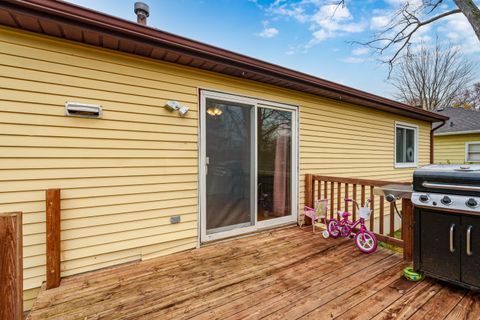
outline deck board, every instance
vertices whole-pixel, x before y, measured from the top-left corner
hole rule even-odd
[[[418,319],[434,315],[434,319],[479,318],[480,295],[429,279],[416,283],[409,282],[400,275],[404,264],[401,255],[381,248],[375,254],[367,255],[360,253],[349,239],[323,239],[320,234],[312,234],[310,230],[289,227],[246,237],[219,242],[197,249],[151,260],[88,273],[63,279],[60,287],[49,290],[41,290],[28,319],[265,319]]]

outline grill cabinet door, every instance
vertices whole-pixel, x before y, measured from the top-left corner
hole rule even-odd
[[[421,270],[437,277],[460,281],[460,268],[461,242],[461,220],[460,216],[436,211],[422,210],[420,213],[421,224],[420,241],[420,250]]]
[[[461,258],[462,262],[461,267],[461,274],[462,282],[476,287],[480,287],[480,216],[472,216],[464,215],[462,218],[462,249]],[[467,241],[470,240],[470,252],[468,252]],[[470,239],[468,239],[467,234],[470,228]]]

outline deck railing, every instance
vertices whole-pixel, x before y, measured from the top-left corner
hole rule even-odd
[[[375,195],[373,191],[375,187],[379,187],[398,182],[337,177],[306,174],[305,181],[305,205],[313,207],[316,199],[329,199],[329,208],[327,214],[327,219],[335,217],[338,210],[343,210],[352,212],[352,218],[357,219],[357,207],[344,199],[351,198],[358,202],[361,206],[365,205],[367,199],[371,199],[371,207],[372,211],[370,219],[366,223],[370,231],[374,232],[379,240],[385,243],[402,248],[406,260],[412,260],[413,232],[413,208],[409,199],[402,199],[401,209],[402,219],[395,212],[393,203],[386,202],[384,196]],[[310,224],[309,218],[305,217],[305,223]]]

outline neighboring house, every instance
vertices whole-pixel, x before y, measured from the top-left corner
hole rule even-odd
[[[447,122],[434,133],[434,163],[452,164],[475,163],[480,162],[480,111],[468,110],[461,108],[455,108],[449,107],[437,111],[438,114],[446,116],[450,118]]]
[[[430,132],[432,122],[444,121],[446,117],[312,76],[63,2],[33,0],[0,3],[0,120],[0,212],[24,211],[24,288],[27,309],[45,277],[45,189],[61,187],[62,277],[140,259],[147,259],[197,247],[203,242],[298,221],[301,217],[304,195],[304,174],[309,173],[348,177],[411,181],[413,169],[430,161]],[[97,118],[66,116],[64,106],[67,101],[101,106],[103,113]],[[165,108],[167,101],[175,101],[191,110],[183,116]]]

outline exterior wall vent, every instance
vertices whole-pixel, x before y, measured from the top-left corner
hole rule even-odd
[[[65,105],[65,115],[68,116],[80,117],[89,118],[101,118],[102,116],[102,107],[99,105],[95,105],[82,103],[72,102],[66,102]]]

